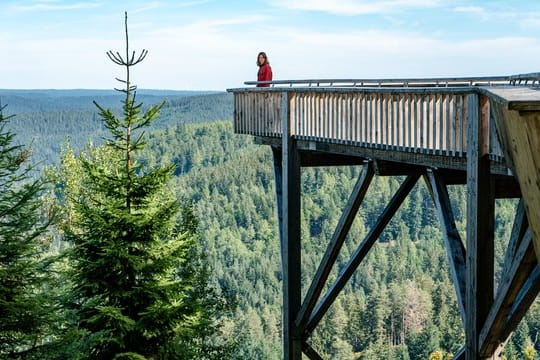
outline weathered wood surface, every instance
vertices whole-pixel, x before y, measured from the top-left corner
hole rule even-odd
[[[505,86],[503,87],[487,87],[481,88],[481,91],[492,99],[500,104],[509,110],[522,111],[540,111],[540,87],[527,87]]]
[[[491,188],[487,142],[489,141],[488,127],[489,117],[489,112],[486,113],[487,99],[474,94],[469,97],[469,119],[468,136],[469,150],[467,158],[467,208],[466,285],[466,319],[465,323],[466,341],[466,358],[472,360],[480,359],[479,339],[481,330],[487,317],[493,301],[494,285],[494,243],[493,239],[494,209],[494,195]]]
[[[447,187],[442,178],[435,171],[427,171],[427,184],[435,204],[437,211],[447,254],[450,270],[456,293],[456,298],[459,311],[463,324],[465,324],[466,314],[466,252],[462,240],[456,227]]]

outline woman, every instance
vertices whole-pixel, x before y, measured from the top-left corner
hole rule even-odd
[[[257,76],[257,81],[272,81],[272,70],[268,61],[268,60],[267,56],[265,52],[260,52],[258,55],[257,60],[257,64],[259,68]],[[257,84],[257,87],[269,87],[269,84]]]

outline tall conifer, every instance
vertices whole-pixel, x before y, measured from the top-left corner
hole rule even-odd
[[[5,106],[0,106],[0,359],[29,358],[36,355],[45,342],[45,336],[53,322],[54,314],[50,293],[46,291],[49,279],[48,274],[50,263],[47,253],[48,243],[45,238],[46,230],[50,222],[41,207],[40,195],[45,188],[42,179],[34,180],[31,175],[32,167],[28,165],[29,151],[22,146],[14,143],[14,134],[6,129],[10,117],[4,117],[3,112]]]
[[[214,306],[218,301],[208,289],[198,256],[196,226],[189,207],[182,208],[176,198],[166,189],[174,171],[173,165],[150,170],[137,161],[137,155],[144,146],[144,131],[158,116],[162,104],[151,106],[143,112],[143,104],[136,102],[136,87],[131,83],[130,68],[145,59],[147,51],[143,50],[138,57],[129,48],[126,13],[126,54],[107,52],[111,60],[125,69],[126,75],[121,92],[124,96],[121,117],[97,104],[100,115],[110,134],[103,149],[90,149],[76,158],[65,155],[63,162],[64,182],[63,195],[64,207],[68,212],[65,223],[65,239],[71,244],[70,257],[73,269],[72,303],[77,326],[87,334],[79,340],[81,356],[95,359],[190,358],[205,346],[193,341],[204,328],[212,328],[211,312],[206,305]],[[185,221],[178,221],[182,212]]]

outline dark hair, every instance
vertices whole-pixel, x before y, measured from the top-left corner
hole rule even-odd
[[[262,66],[263,64],[260,64],[259,61],[259,56],[261,56],[262,55],[265,61],[264,64],[270,64],[269,63],[267,56],[265,52],[260,52],[257,57],[257,62],[255,63],[259,66]]]

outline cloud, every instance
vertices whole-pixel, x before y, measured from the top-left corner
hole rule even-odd
[[[477,6],[458,6],[454,8],[453,7],[453,11],[462,13],[477,14],[483,14],[485,13],[485,9],[481,7]]]
[[[482,35],[447,39],[428,31],[347,28],[313,29],[294,23],[276,25],[275,11],[255,13],[238,13],[232,17],[225,14],[217,18],[208,16],[188,17],[193,22],[160,23],[151,17],[140,18],[147,23],[130,23],[130,48],[138,52],[144,48],[150,50],[147,59],[133,69],[133,80],[140,88],[210,90],[221,90],[232,87],[242,87],[244,81],[255,79],[257,70],[255,63],[256,54],[261,50],[268,53],[276,79],[369,78],[396,78],[458,76],[504,75],[538,71],[536,61],[540,56],[540,39],[533,37]],[[3,86],[7,88],[112,88],[116,86],[115,77],[123,78],[123,69],[108,61],[105,51],[124,49],[123,27],[119,26],[104,37],[102,32],[94,31],[80,35],[74,31],[54,32],[54,36],[42,31],[31,36],[23,35],[19,32],[0,32],[0,39],[7,50],[0,60],[0,68],[4,69]]]
[[[439,0],[382,0],[378,1],[370,0],[337,0],[332,2],[325,0],[279,0],[277,1],[271,1],[270,4],[283,8],[294,10],[319,11],[337,15],[352,15],[381,14],[394,13],[409,9],[429,8],[438,7],[443,2]]]
[[[63,3],[56,1],[39,0],[27,5],[13,5],[9,7],[9,10],[16,12],[24,12],[47,11],[56,11],[75,10],[97,8],[101,7],[103,3],[91,1],[90,2],[68,3]]]

